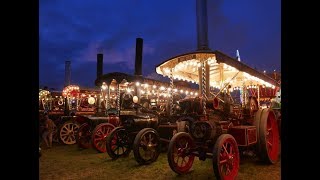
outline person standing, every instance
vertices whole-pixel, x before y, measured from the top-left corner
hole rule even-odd
[[[44,131],[42,135],[42,138],[48,148],[51,148],[52,147],[52,143],[53,133],[54,129],[56,126],[53,121],[49,118],[48,114],[45,114],[44,117]]]

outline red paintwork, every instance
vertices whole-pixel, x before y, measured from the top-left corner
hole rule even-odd
[[[267,130],[266,128],[267,134],[266,138],[267,146],[267,150],[269,157],[272,161],[276,161],[278,159],[279,147],[279,132],[277,122],[275,118],[274,113],[269,113],[267,121]]]
[[[181,136],[178,140],[177,138],[176,141],[173,152],[170,158],[172,158],[174,163],[174,165],[179,172],[186,173],[188,172],[192,165],[194,160],[194,155],[190,154],[188,154],[187,156],[186,151],[190,151],[190,149],[193,143],[193,140],[185,136]],[[179,147],[181,146],[180,142],[183,141],[189,143],[183,147]]]
[[[88,117],[80,116],[76,116],[74,119],[77,123],[82,124],[85,122],[86,122],[87,118]]]
[[[255,144],[257,141],[257,136],[256,127],[254,126],[233,126],[228,129],[228,133],[232,135],[236,140],[238,144],[238,146],[247,146],[253,144]]]
[[[239,169],[239,160],[240,162],[238,148],[236,143],[230,137],[223,142],[219,157],[218,158],[218,165],[219,173],[222,177],[222,179],[227,180],[234,180],[236,177],[238,173]]]
[[[116,127],[120,126],[120,118],[116,115],[109,115],[108,118],[108,122]]]
[[[101,123],[103,124],[99,124],[93,131],[92,136],[92,143],[95,148],[100,152],[106,152],[106,139],[109,134],[115,127],[115,126],[109,123]]]

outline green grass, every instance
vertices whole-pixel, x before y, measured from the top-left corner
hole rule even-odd
[[[161,153],[157,161],[152,164],[143,166],[139,166],[133,157],[133,153],[132,151],[128,157],[113,161],[106,153],[99,153],[94,149],[87,149],[81,150],[75,145],[56,145],[56,143],[52,149],[42,149],[42,155],[39,159],[39,174],[40,180],[57,179],[62,180],[103,179],[107,180],[120,179],[150,179],[154,180],[181,179],[216,179],[213,172],[212,164],[212,160],[200,161],[196,157],[191,172],[185,175],[180,176],[173,172],[168,165],[166,153]],[[280,162],[274,165],[267,165],[260,163],[256,158],[247,158],[242,160],[241,158],[238,179],[243,180],[259,179],[260,180],[275,180],[280,179]]]

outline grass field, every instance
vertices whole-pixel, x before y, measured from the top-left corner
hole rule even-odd
[[[93,149],[87,149],[81,150],[75,145],[62,145],[56,144],[50,149],[42,149],[42,155],[39,159],[39,174],[40,180],[67,180],[71,179],[75,180],[102,179],[108,180],[119,179],[150,179],[154,180],[181,179],[195,179],[199,180],[204,179],[215,179],[212,166],[212,160],[200,161],[196,157],[191,172],[185,175],[178,175],[173,172],[168,165],[166,153],[161,153],[157,161],[152,164],[143,166],[139,166],[135,160],[132,151],[127,158],[121,158],[114,161],[110,159],[107,153],[99,153]],[[276,180],[280,179],[280,162],[274,165],[266,165],[259,162],[256,158],[246,157],[245,159],[241,159],[238,179],[243,180]]]

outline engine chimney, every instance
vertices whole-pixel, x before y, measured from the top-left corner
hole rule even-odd
[[[97,79],[101,77],[103,74],[103,54],[99,53],[98,55],[97,53]]]
[[[65,87],[69,85],[70,85],[71,70],[71,61],[65,61],[65,81],[64,85]]]
[[[208,43],[208,34],[207,15],[207,0],[196,0],[196,7],[197,25],[197,46],[198,50],[209,50]]]
[[[143,39],[141,38],[136,38],[136,48],[135,65],[135,70],[134,75],[137,76],[142,76],[142,62],[143,46]]]

